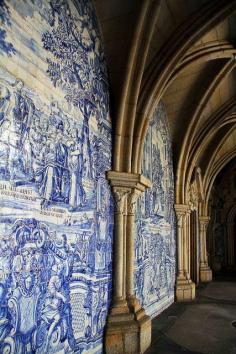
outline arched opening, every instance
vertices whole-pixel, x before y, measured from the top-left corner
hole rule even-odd
[[[235,202],[236,192],[235,179],[236,171],[235,164],[236,162],[234,158],[230,163],[227,164],[217,177],[213,186],[210,199],[210,225],[207,234],[209,251],[210,253],[210,262],[214,273],[217,274],[222,273],[227,274],[231,274],[235,272],[236,266],[236,207]]]

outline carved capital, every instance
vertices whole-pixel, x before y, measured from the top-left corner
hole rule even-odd
[[[139,197],[141,193],[141,191],[137,190],[135,190],[131,192],[128,197],[127,202],[128,202],[127,205],[127,210],[129,215],[131,215],[135,214],[136,204]]]
[[[112,187],[114,197],[115,209],[115,213],[124,213],[128,212],[129,215],[134,214],[137,199],[140,193],[144,192],[146,188],[150,188],[152,184],[147,178],[140,174],[112,171],[107,171],[107,177]],[[126,198],[127,198],[127,207],[128,211],[124,210]],[[130,194],[129,198],[126,197]]]
[[[177,220],[178,227],[183,227],[185,222],[186,222],[187,216],[189,212],[189,208],[188,205],[183,205],[177,204],[179,205],[175,205],[175,209]]]
[[[178,212],[177,214],[176,212],[177,220],[178,227],[183,227],[184,224],[186,219],[186,213],[184,212]]]
[[[123,172],[112,171],[108,171],[107,173],[107,177],[110,182],[110,185],[113,187],[127,188],[132,189],[134,188],[144,192],[146,188],[150,188],[152,185],[151,181],[147,179],[147,178],[140,174],[127,173]]]
[[[124,212],[125,200],[125,199],[130,192],[130,189],[123,188],[117,187],[113,187],[112,191],[113,191],[114,200],[115,212],[118,213],[122,213]]]
[[[205,233],[207,229],[209,222],[210,218],[206,216],[201,216],[199,217],[200,231]]]

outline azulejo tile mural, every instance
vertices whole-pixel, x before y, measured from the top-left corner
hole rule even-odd
[[[174,301],[175,269],[175,256],[176,250],[175,235],[174,204],[174,186],[171,145],[167,123],[167,119],[164,104],[160,103],[156,109],[151,120],[147,133],[144,148],[142,164],[142,173],[152,181],[152,188],[146,190],[144,195],[138,201],[136,216],[136,241],[135,245],[136,261],[135,266],[136,270],[135,277],[136,294],[147,314],[153,317],[158,314]]]
[[[0,353],[102,353],[102,338],[111,292],[111,265],[113,214],[110,190],[104,173],[111,168],[111,124],[109,114],[109,95],[106,68],[98,27],[91,0],[12,0],[8,1],[0,0],[0,204],[1,208],[0,221]]]

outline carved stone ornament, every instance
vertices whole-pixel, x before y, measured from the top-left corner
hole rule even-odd
[[[130,190],[129,189],[121,188],[114,187],[113,190],[114,201],[115,211],[117,213],[123,213],[124,211],[124,204],[125,198],[130,192]]]
[[[194,182],[190,185],[189,190],[189,203],[191,210],[196,210],[198,207],[199,198],[198,193],[196,182]]]
[[[206,232],[209,222],[209,218],[207,217],[201,218],[200,216],[199,220],[200,226],[200,231],[202,232]]]
[[[178,227],[183,227],[184,222],[186,217],[186,212],[176,212],[177,220]]]
[[[176,214],[178,227],[183,227],[184,224],[186,220],[187,216],[189,212],[189,206],[185,204],[176,204],[175,206],[175,210]]]
[[[139,197],[141,193],[140,191],[133,191],[129,194],[128,199],[128,204],[127,206],[128,210],[128,214],[135,214],[136,204]]]

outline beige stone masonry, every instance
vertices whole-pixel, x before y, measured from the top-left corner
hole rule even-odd
[[[113,285],[113,293],[111,306],[107,322],[105,337],[105,350],[107,354],[127,353],[132,354],[144,353],[151,343],[151,319],[146,314],[135,295],[134,290],[134,264],[135,260],[134,237],[134,228],[136,203],[140,195],[147,188],[151,187],[151,182],[146,178],[140,174],[122,173],[114,171],[108,171],[107,177],[111,184],[114,200],[115,209],[114,216],[114,242]]]
[[[206,246],[206,234],[207,228],[210,218],[207,216],[199,216],[200,232],[200,281],[203,282],[208,282],[212,281],[212,271],[209,266],[208,263],[207,251]]]
[[[189,271],[189,251],[188,253],[189,243],[189,226],[187,221],[189,214],[189,205],[181,204],[175,204],[175,210],[177,218],[177,251],[178,265],[176,287],[176,300],[181,302],[182,301],[190,301],[195,299],[195,285],[190,278]]]

